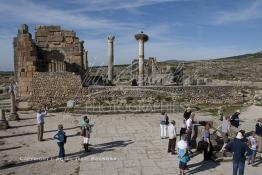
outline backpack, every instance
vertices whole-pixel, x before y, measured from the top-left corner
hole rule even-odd
[[[64,143],[68,142],[67,141],[67,137],[65,132],[64,134]]]

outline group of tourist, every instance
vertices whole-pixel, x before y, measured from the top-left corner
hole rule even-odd
[[[233,153],[233,175],[243,175],[244,171],[246,156],[248,157],[248,164],[254,165],[255,156],[257,151],[262,152],[262,144],[261,140],[262,132],[262,119],[259,119],[255,131],[251,131],[251,135],[247,137],[247,135],[244,130],[237,131],[236,137],[229,142],[229,136],[231,131],[231,127],[239,128],[240,122],[239,118],[240,110],[236,110],[236,112],[231,116],[222,116],[220,120],[221,120],[221,124],[214,132],[220,131],[223,142],[224,143],[220,151],[224,153],[226,151]],[[168,153],[174,154],[178,154],[180,174],[185,174],[185,170],[188,170],[187,164],[192,156],[191,145],[192,138],[196,138],[193,131],[194,124],[197,122],[195,118],[195,112],[194,114],[189,106],[185,111],[183,116],[183,120],[179,135],[180,135],[180,139],[176,145],[176,140],[178,134],[176,130],[176,123],[173,119],[169,124],[169,118],[165,112],[162,112],[160,118],[160,138],[169,138],[168,145]],[[212,155],[213,149],[212,143],[210,139],[211,134],[210,130],[212,126],[211,124],[207,122],[204,127],[201,137],[203,137],[201,141],[202,145],[204,161],[210,160]],[[176,151],[176,147],[177,145],[177,153]]]
[[[83,138],[83,140],[82,144],[85,152],[89,152],[89,145],[90,135],[92,131],[92,123],[91,125],[87,116],[83,116],[81,120],[80,121],[80,134]],[[64,125],[60,124],[58,125],[58,129],[56,133],[53,138],[55,139],[59,148],[59,152],[58,156],[59,160],[65,161],[65,153],[64,144],[65,144],[67,140],[67,136],[65,132],[63,130],[63,126]],[[48,108],[45,106],[38,110],[36,116],[38,128],[37,133],[38,137],[38,141],[44,141],[43,137],[44,129],[44,122],[46,115],[47,117],[47,112]]]

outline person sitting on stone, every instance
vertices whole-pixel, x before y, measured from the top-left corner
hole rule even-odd
[[[190,107],[187,107],[185,113],[184,111],[184,115],[183,115],[185,120],[189,119],[190,116],[192,112]]]
[[[44,125],[44,118],[46,117],[47,113],[47,108],[46,106],[42,108],[41,108],[37,111],[36,120],[37,118],[38,132],[37,130],[38,136],[38,141],[43,141]]]
[[[236,111],[231,117],[230,120],[231,125],[237,128],[239,127],[239,120],[240,110],[239,109],[237,110]]]

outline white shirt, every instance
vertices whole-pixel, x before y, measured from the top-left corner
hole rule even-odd
[[[192,129],[192,119],[190,118],[188,119],[187,119],[186,123],[187,129]]]
[[[169,124],[168,127],[168,133],[169,139],[174,139],[176,136],[176,129],[175,125],[171,124]]]
[[[251,143],[251,148],[252,150],[256,150],[257,146],[257,141],[256,140],[253,136],[249,136],[248,138]]]

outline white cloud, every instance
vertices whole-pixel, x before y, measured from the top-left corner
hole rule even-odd
[[[262,1],[260,0],[255,0],[257,1],[252,1],[252,3],[244,8],[240,8],[234,11],[219,12],[221,13],[219,15],[215,17],[214,23],[217,24],[221,24],[233,22],[239,22],[251,20],[259,18],[262,18]]]
[[[82,12],[80,11],[95,11],[108,10],[129,9],[133,9],[145,6],[153,5],[163,3],[174,2],[189,1],[191,0],[90,0],[86,1],[80,0],[75,0],[70,2],[74,4],[79,4],[83,6],[83,7],[72,11]]]

